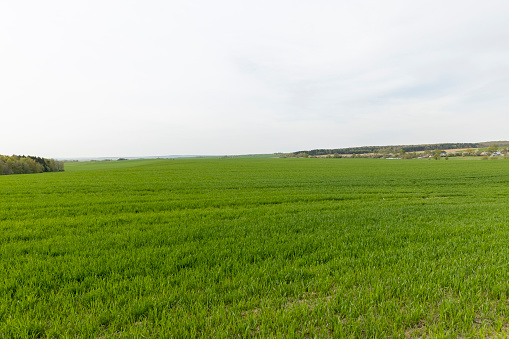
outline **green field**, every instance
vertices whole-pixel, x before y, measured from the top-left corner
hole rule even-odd
[[[65,164],[65,172],[0,177],[0,338],[31,338],[206,337],[354,337],[358,338],[413,337],[505,337],[509,327],[509,161],[451,161],[356,159],[252,159],[138,160]]]

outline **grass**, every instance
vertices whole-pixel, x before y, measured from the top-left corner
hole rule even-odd
[[[406,337],[480,337],[508,335],[509,255],[507,240],[509,233],[509,161],[390,161],[375,159],[252,159],[141,160],[66,164],[66,172],[0,177],[0,338],[116,337],[355,337],[359,338]]]

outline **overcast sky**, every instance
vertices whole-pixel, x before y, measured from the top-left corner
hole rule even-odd
[[[0,154],[28,154],[49,157],[173,155],[180,154],[237,154],[286,152],[309,149],[374,145],[449,142],[470,142],[509,139],[509,0],[347,1],[291,1],[279,0],[235,1],[149,0],[25,1],[5,0],[0,3]]]

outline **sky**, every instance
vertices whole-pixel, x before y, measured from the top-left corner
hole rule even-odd
[[[75,157],[185,155],[224,155],[287,152],[320,148],[453,142],[509,140],[509,1],[487,0],[368,1],[282,0],[232,1],[104,0],[71,1],[6,0],[0,3],[0,154],[33,155],[56,158]]]

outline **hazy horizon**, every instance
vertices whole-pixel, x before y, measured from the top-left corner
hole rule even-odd
[[[268,153],[248,153],[226,154],[173,154],[147,155],[139,156],[133,155],[129,156],[117,155],[105,156],[73,157],[59,157],[56,159],[60,160],[105,159],[115,159],[119,158],[136,159],[163,158],[185,158],[208,157],[238,156],[254,156],[259,155],[282,154],[286,152],[270,152]],[[432,145],[436,143],[426,143],[422,144],[398,144],[376,145],[361,145],[342,147],[326,148],[304,149],[294,150],[285,153],[291,153],[303,151],[310,151],[318,149],[333,149],[370,147],[371,146],[375,147],[380,146],[394,147],[403,146]],[[508,140],[487,140],[483,141],[463,142],[442,142],[447,144],[472,143],[485,143],[508,142]]]
[[[0,105],[3,127],[0,137],[0,154],[28,154],[52,158],[132,156],[257,154],[343,147],[507,140],[509,73],[508,13],[509,3],[502,1],[430,1],[421,3],[402,1],[364,1],[348,2],[326,1],[260,1],[253,3],[226,1],[167,2],[163,1],[29,1],[0,3],[0,41],[5,48],[0,57]]]

